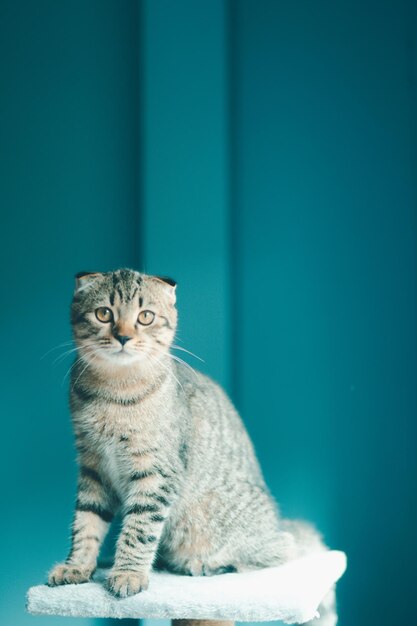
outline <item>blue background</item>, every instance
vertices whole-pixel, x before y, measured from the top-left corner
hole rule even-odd
[[[0,146],[2,389],[2,516],[1,621],[5,624],[65,624],[69,620],[28,616],[23,610],[26,587],[43,581],[50,565],[66,556],[76,477],[65,377],[71,358],[53,363],[65,347],[44,353],[70,339],[69,310],[75,272],[128,266],[174,276],[179,284],[180,337],[188,348],[206,360],[202,368],[227,387],[254,439],[268,483],[286,515],[313,519],[331,546],[348,552],[349,569],[338,587],[340,626],[407,622],[413,605],[416,555],[417,186],[417,7],[412,1],[204,0],[73,0],[66,2],[0,0]],[[73,624],[100,624],[103,620],[71,620]]]

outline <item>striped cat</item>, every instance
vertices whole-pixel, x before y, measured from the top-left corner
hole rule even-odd
[[[169,354],[177,323],[175,283],[168,279],[145,275],[126,268],[114,272],[78,275],[72,306],[72,326],[79,357],[72,370],[70,402],[79,460],[78,494],[72,530],[72,547],[65,563],[55,566],[49,574],[49,585],[87,582],[95,570],[100,546],[116,511],[122,512],[123,524],[117,541],[114,564],[107,580],[107,589],[116,596],[127,597],[147,588],[149,572],[152,565],[188,575],[207,575],[276,565],[309,552],[323,550],[324,546],[316,531],[305,523],[282,520],[265,484],[251,442],[240,418],[222,389],[205,375],[191,370]]]

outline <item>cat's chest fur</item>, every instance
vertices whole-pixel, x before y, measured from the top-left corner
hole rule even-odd
[[[120,452],[120,442],[118,442],[114,439],[109,439],[103,447],[100,457],[100,468],[101,474],[105,476],[108,483],[112,485],[113,488],[120,497],[123,495],[124,489],[129,473],[129,464],[126,459],[122,459]]]
[[[117,494],[122,499],[128,485],[131,474],[141,469],[141,463],[151,464],[150,451],[155,451],[160,447],[161,439],[160,419],[148,406],[145,411],[142,407],[97,402],[91,405],[86,405],[78,413],[77,420],[82,426],[86,445],[97,455],[101,473]]]

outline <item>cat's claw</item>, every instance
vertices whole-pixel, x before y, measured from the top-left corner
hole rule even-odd
[[[111,572],[106,581],[106,586],[109,592],[116,597],[123,598],[131,596],[147,589],[149,584],[148,575],[143,573],[132,571],[116,571]]]
[[[92,570],[69,564],[58,564],[50,571],[48,578],[48,586],[54,586],[66,584],[78,584],[90,581]]]

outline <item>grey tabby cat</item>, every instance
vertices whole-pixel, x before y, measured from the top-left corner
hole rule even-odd
[[[108,590],[117,597],[126,597],[147,588],[151,565],[190,575],[207,575],[276,565],[305,554],[325,549],[319,535],[307,524],[282,520],[265,484],[251,442],[240,418],[222,389],[205,375],[192,371],[169,355],[177,324],[175,282],[122,268],[114,272],[78,275],[72,307],[72,325],[79,358],[72,369],[71,406],[79,463],[78,493],[72,530],[72,547],[65,563],[55,566],[49,576],[49,585],[87,582],[95,570],[100,546],[115,512],[121,510],[123,525],[117,541],[114,565],[107,580]]]

